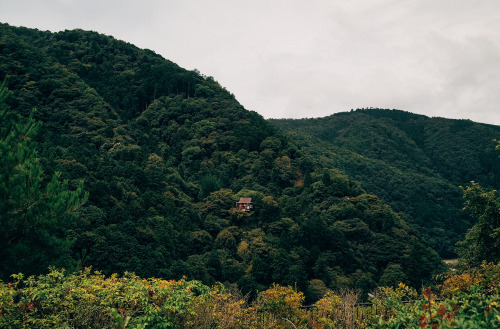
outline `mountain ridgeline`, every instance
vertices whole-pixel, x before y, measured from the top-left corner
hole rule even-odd
[[[11,94],[6,100],[9,111],[27,118],[35,107],[34,118],[41,124],[34,140],[38,159],[44,171],[40,174],[46,186],[55,174],[65,179],[69,190],[77,190],[82,179],[89,198],[78,210],[76,219],[62,221],[56,228],[45,224],[51,214],[13,234],[3,230],[0,242],[0,267],[3,280],[13,273],[35,274],[45,272],[52,263],[72,270],[90,266],[107,274],[128,271],[146,277],[180,278],[184,275],[211,285],[217,281],[237,284],[244,293],[262,290],[274,282],[304,290],[326,287],[337,289],[344,287],[371,289],[378,284],[389,285],[402,281],[417,286],[441,270],[440,257],[429,246],[431,236],[447,244],[456,241],[471,222],[460,214],[460,193],[455,184],[471,179],[484,180],[492,185],[498,182],[498,163],[488,142],[466,143],[456,137],[473,138],[464,130],[498,132],[498,128],[461,121],[442,120],[446,126],[426,118],[399,112],[361,111],[314,121],[267,121],[255,112],[245,110],[214,78],[184,69],[152,52],[95,32],[76,30],[53,33],[0,24],[0,79],[5,79]],[[240,197],[253,198],[254,210],[246,213],[233,208]],[[15,226],[13,212],[1,214],[2,225]],[[391,116],[396,115],[412,117],[417,124]],[[282,132],[275,125],[300,132],[292,134]],[[337,117],[341,119],[334,128],[328,124]],[[432,192],[435,200],[426,206]],[[445,245],[443,255],[453,246]],[[373,146],[363,145],[368,138]],[[359,121],[351,116],[367,117]]]
[[[273,124],[288,132],[289,136],[306,152],[321,160],[323,165],[338,168],[360,183],[364,189],[377,195],[410,223],[414,224],[428,243],[444,257],[454,257],[454,243],[462,239],[467,229],[474,223],[466,213],[462,212],[463,202],[462,192],[459,187],[474,181],[491,189],[500,186],[500,159],[493,140],[500,138],[500,127],[463,120],[432,118],[403,111],[383,109],[359,109],[354,111],[335,114],[324,118],[291,120],[272,120]]]

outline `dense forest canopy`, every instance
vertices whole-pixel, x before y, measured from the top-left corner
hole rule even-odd
[[[363,188],[378,196],[396,211],[402,214],[407,221],[417,227],[428,243],[444,257],[455,257],[454,245],[457,241],[462,240],[466,231],[475,221],[462,211],[463,200],[462,193],[459,187],[474,181],[488,188],[497,188],[500,184],[500,159],[493,140],[500,135],[500,127],[472,122],[468,120],[455,120],[440,118],[432,118],[397,110],[371,108],[336,114],[325,118],[290,120],[272,120],[273,124],[285,130],[303,150],[321,159],[324,165],[333,166],[342,170],[351,177],[360,182]]]
[[[70,270],[90,266],[106,274],[129,271],[142,276],[178,279],[184,275],[211,285],[217,281],[237,284],[245,293],[264,289],[272,283],[294,286],[303,291],[317,284],[334,289],[345,287],[371,289],[379,283],[392,284],[402,281],[417,286],[441,270],[441,259],[429,245],[431,233],[439,232],[451,243],[471,223],[459,213],[456,179],[461,173],[450,172],[449,180],[443,180],[444,172],[431,166],[430,160],[440,163],[444,147],[454,141],[440,141],[430,148],[437,159],[429,158],[424,151],[414,152],[415,145],[428,145],[430,138],[420,142],[387,128],[385,134],[396,133],[401,135],[401,144],[392,146],[405,157],[393,157],[394,167],[384,165],[384,155],[396,155],[374,141],[371,151],[379,156],[363,155],[359,129],[349,130],[354,120],[345,115],[338,128],[319,129],[322,133],[343,131],[334,142],[326,137],[315,146],[317,136],[306,135],[289,136],[254,112],[245,110],[214,78],[184,69],[154,53],[101,34],[80,30],[52,33],[0,24],[0,75],[12,93],[4,102],[12,125],[22,125],[30,115],[39,125],[36,134],[28,136],[41,168],[38,176],[42,187],[47,187],[54,176],[67,191],[81,196],[62,230],[45,230],[42,241],[64,241],[66,247],[57,255],[58,265]],[[443,199],[431,205],[446,208],[444,219],[429,215],[424,226],[418,216],[417,206],[406,199],[399,204],[386,195],[393,192],[376,185],[376,181],[394,173],[394,186],[410,181],[432,184],[428,192],[398,190],[402,199],[424,194],[419,202],[427,202],[426,192]],[[17,254],[16,246],[4,240],[4,256],[0,261],[1,277],[6,280],[11,273],[35,274],[48,271],[45,265],[28,258],[19,263],[6,262]],[[239,197],[251,197],[256,207],[251,213],[233,209]],[[371,125],[367,121],[363,132],[381,140],[378,129],[390,125]],[[481,163],[499,166],[490,157],[485,143],[480,145]],[[457,132],[471,126],[498,132],[498,128],[458,121]],[[38,246],[26,246],[42,253],[49,242]],[[498,178],[496,166],[488,182],[494,184]],[[12,224],[9,217],[2,214],[2,226]],[[409,222],[425,227],[424,236]],[[346,144],[353,143],[357,148],[344,148]],[[449,149],[458,152],[459,146],[451,145]],[[373,180],[367,183],[366,175],[373,175]],[[398,212],[379,199],[378,194]],[[440,130],[443,126],[437,123],[433,129]],[[51,212],[45,220],[54,221]],[[410,190],[420,185],[407,185]],[[445,130],[449,137],[457,135]]]

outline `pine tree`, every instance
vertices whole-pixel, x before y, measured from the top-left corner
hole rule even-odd
[[[36,150],[36,144],[32,139],[39,126],[34,117],[35,110],[33,109],[29,118],[24,118],[9,109],[5,102],[10,93],[7,89],[5,81],[0,87],[0,249],[0,277],[5,279],[8,275],[19,272],[30,274],[39,273],[47,269],[48,265],[63,266],[70,266],[72,261],[70,253],[72,241],[68,237],[68,231],[71,221],[75,219],[76,211],[87,199],[87,195],[84,191],[82,181],[74,192],[68,190],[67,182],[61,180],[60,173],[55,173],[50,179],[45,179]]]
[[[500,197],[496,190],[488,191],[484,190],[478,183],[471,182],[471,186],[463,188],[465,201],[465,209],[469,211],[479,221],[468,231],[464,240],[457,243],[457,252],[462,263],[467,266],[477,266],[483,261],[496,263],[500,261]]]

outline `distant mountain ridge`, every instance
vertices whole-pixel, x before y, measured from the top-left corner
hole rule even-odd
[[[411,215],[409,221],[417,224],[426,238],[436,250],[446,257],[453,256],[453,245],[471,224],[470,219],[461,212],[462,204],[462,194],[458,187],[474,181],[491,188],[500,186],[500,159],[493,140],[500,138],[500,127],[470,121],[428,117],[403,111],[384,109],[359,109],[354,111],[339,113],[324,118],[308,119],[274,119],[269,121],[288,132],[300,146],[331,165],[341,169],[360,182],[365,189],[376,194],[398,211]]]

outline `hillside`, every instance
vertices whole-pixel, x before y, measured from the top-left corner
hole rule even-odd
[[[495,150],[493,139],[500,137],[500,127],[476,123],[466,120],[456,120],[440,118],[431,118],[402,111],[378,109],[359,109],[355,111],[336,114],[325,118],[292,120],[270,120],[273,124],[288,132],[302,149],[317,158],[321,158],[323,163],[340,169],[359,182],[364,189],[377,195],[397,212],[402,212],[410,223],[415,224],[428,242],[444,257],[452,257],[454,244],[463,238],[465,232],[472,224],[471,220],[461,211],[463,203],[462,194],[459,188],[473,181],[492,188],[500,186],[500,160]]]
[[[1,24],[0,29],[0,79],[5,80],[12,95],[5,100],[14,122],[17,114],[27,117],[35,107],[34,119],[41,124],[30,148],[37,148],[29,160],[43,166],[42,183],[47,185],[57,171],[67,182],[67,188],[74,191],[82,179],[89,199],[78,211],[76,220],[58,220],[52,212],[45,212],[33,226],[14,221],[21,215],[17,208],[2,209],[2,224],[12,227],[0,237],[0,267],[4,280],[13,273],[35,274],[45,272],[50,264],[73,270],[90,266],[106,274],[129,271],[145,277],[180,278],[184,275],[211,285],[216,281],[236,284],[245,292],[263,290],[273,282],[294,286],[304,291],[314,282],[335,289],[343,287],[372,288],[383,278],[385,283],[402,280],[417,286],[441,269],[440,258],[405,220],[373,194],[368,193],[353,178],[338,170],[338,166],[310,155],[258,114],[244,109],[233,96],[211,77],[184,69],[152,52],[95,32],[76,30],[52,33]],[[251,197],[256,209],[250,213],[233,210],[239,197]],[[18,187],[8,185],[9,178],[2,176],[6,183],[1,186],[2,196],[15,203],[11,193],[23,193]],[[64,192],[53,198],[48,191],[43,201],[57,205]],[[3,138],[1,151],[9,155],[9,140]],[[25,158],[6,164],[22,168]],[[2,121],[2,131],[8,131],[12,121]],[[21,135],[19,144],[29,137]]]

